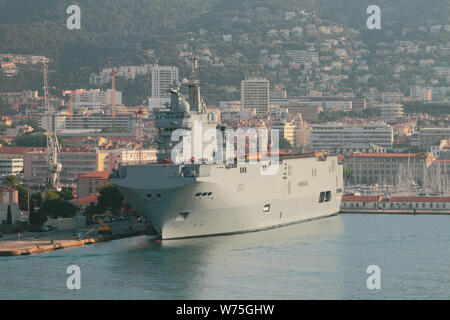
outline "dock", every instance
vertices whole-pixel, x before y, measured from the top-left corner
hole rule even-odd
[[[74,247],[78,247],[95,243],[97,239],[91,238],[87,239],[79,240],[59,240],[55,241],[29,240],[9,240],[1,241],[0,246],[0,256],[18,256],[34,254],[50,251],[69,248]]]
[[[339,213],[342,214],[394,214],[417,215],[426,215],[424,214],[433,215],[450,215],[450,210],[418,210],[414,211],[414,209],[399,209],[401,210],[393,209],[373,209],[361,208],[351,209],[347,208],[345,209],[341,209]]]
[[[46,233],[32,234],[24,234],[19,241],[16,236],[10,236],[7,238],[0,238],[0,257],[23,256],[64,249],[84,246],[93,244],[100,242],[110,241],[119,239],[144,235],[149,234],[148,230],[144,224],[117,223],[112,225],[112,235],[102,235],[95,232],[89,233],[89,237],[79,239],[75,239],[74,235],[72,231],[58,231]]]

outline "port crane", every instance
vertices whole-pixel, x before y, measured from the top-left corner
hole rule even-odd
[[[92,217],[93,221],[94,220],[101,225],[98,228],[98,233],[104,235],[112,235],[112,231],[110,226],[104,223],[100,218],[108,217],[112,217],[115,215],[111,214],[94,214]]]
[[[48,81],[48,66],[47,62],[44,62],[44,87],[45,109],[44,119],[48,120],[47,121],[48,130],[46,133],[47,142],[46,155],[46,159],[48,166],[48,175],[46,181],[46,191],[62,191],[60,180],[60,173],[62,169],[62,165],[59,161],[58,158],[60,151],[60,147],[58,139],[55,133],[53,122],[53,118],[54,110],[51,108],[49,100]]]

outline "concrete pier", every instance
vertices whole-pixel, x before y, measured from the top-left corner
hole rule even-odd
[[[367,214],[404,214],[415,215],[413,214],[421,215],[425,214],[432,215],[446,215],[450,214],[450,210],[421,210],[419,209],[414,211],[414,209],[399,209],[401,210],[393,209],[377,209],[357,208],[351,209],[347,208],[343,209],[341,207],[340,213],[342,214],[346,213]]]
[[[110,223],[112,235],[100,235],[97,231],[89,232],[92,226],[87,227],[83,230],[76,230],[86,233],[87,238],[75,239],[75,231],[57,231],[45,233],[26,233],[21,236],[19,241],[16,235],[5,235],[0,240],[0,256],[17,256],[35,254],[61,249],[84,246],[98,242],[109,241],[122,238],[138,236],[148,234],[148,230],[144,224],[125,222]]]
[[[97,239],[91,238],[87,239],[79,240],[61,240],[53,241],[31,240],[5,240],[0,242],[0,256],[17,256],[35,254],[43,252],[74,247],[78,247],[86,245],[95,243]]]

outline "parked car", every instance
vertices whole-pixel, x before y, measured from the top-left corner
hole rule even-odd
[[[52,230],[53,229],[49,226],[41,226],[40,229],[41,232],[48,232]]]

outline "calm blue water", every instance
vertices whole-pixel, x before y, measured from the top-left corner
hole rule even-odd
[[[30,256],[7,258],[0,258],[0,299],[251,299],[450,299],[450,216],[342,215],[330,218],[267,231],[239,235],[172,241],[157,243],[146,237],[133,238]],[[67,290],[66,285],[66,268],[73,263],[81,268],[81,290]],[[378,265],[381,269],[381,290],[368,290],[366,284],[366,268],[370,265]]]

